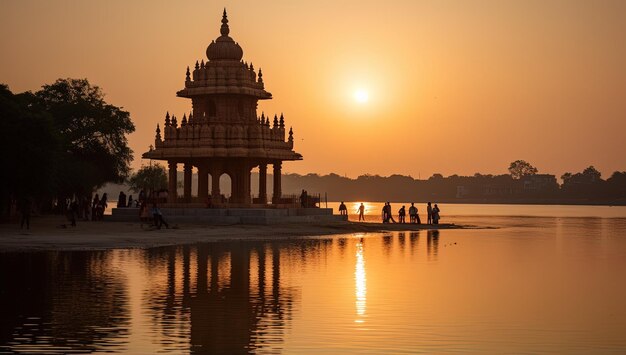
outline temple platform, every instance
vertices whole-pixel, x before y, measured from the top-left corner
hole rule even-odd
[[[159,207],[167,223],[183,223],[217,225],[249,224],[254,225],[288,224],[301,223],[330,223],[347,221],[347,216],[334,215],[332,208],[211,208],[189,207]],[[137,222],[139,218],[139,208],[112,208],[112,216],[107,216],[107,220],[116,221]]]

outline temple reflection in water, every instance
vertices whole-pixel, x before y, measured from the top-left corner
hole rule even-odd
[[[420,232],[370,236],[366,235],[351,235],[343,237],[276,241],[233,241],[174,247],[161,247],[144,250],[20,253],[2,255],[0,302],[13,307],[3,307],[0,319],[0,351],[57,353],[105,351],[133,353],[140,352],[186,353],[207,354],[212,353],[281,352],[295,319],[329,316],[333,308],[323,306],[351,298],[352,309],[349,313],[355,324],[368,325],[368,293],[381,275],[375,272],[392,257],[413,258],[418,255]],[[303,290],[306,274],[325,274],[327,278],[316,281],[328,287]],[[433,233],[428,233],[425,259],[436,260],[438,239]],[[302,310],[303,299],[316,301],[311,310]]]

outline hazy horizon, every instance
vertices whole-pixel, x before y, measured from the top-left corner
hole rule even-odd
[[[398,174],[425,179],[435,173],[448,175],[504,174],[513,160],[524,159],[543,172],[560,176],[565,172],[578,172],[593,164],[607,179],[613,171],[626,169],[624,132],[626,128],[626,66],[626,1],[478,2],[396,1],[383,4],[373,1],[356,1],[303,3],[284,0],[259,3],[253,1],[212,3],[197,1],[174,3],[163,1],[105,2],[55,1],[5,1],[0,4],[1,46],[5,54],[0,60],[0,82],[8,84],[12,92],[34,91],[58,78],[86,78],[103,89],[107,101],[129,111],[137,129],[128,139],[135,154],[134,169],[141,165],[140,155],[154,142],[155,125],[162,124],[166,110],[180,117],[191,110],[191,102],[174,94],[184,87],[185,68],[204,58],[207,45],[218,36],[222,9],[227,7],[232,37],[243,47],[244,60],[263,70],[265,86],[275,99],[259,103],[258,114],[284,113],[288,125],[294,127],[296,151],[303,154],[304,161],[284,163],[285,173],[335,173],[353,178],[366,173],[386,176]],[[368,94],[364,103],[352,97],[360,90]]]

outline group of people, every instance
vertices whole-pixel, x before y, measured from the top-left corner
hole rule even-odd
[[[92,221],[99,221],[103,219],[104,213],[108,205],[108,198],[107,193],[103,193],[101,199],[97,193],[96,193],[92,201],[91,208],[91,217]]]
[[[132,195],[129,195],[127,199],[125,192],[121,191],[120,192],[118,198],[117,207],[119,208],[134,207],[138,207],[139,201],[140,200],[133,200],[133,199]]]
[[[398,214],[398,222],[395,221],[392,214],[392,208],[390,202],[386,202],[382,209],[382,217],[383,223],[390,223],[390,221],[394,223],[406,223],[406,208],[404,205],[399,209]],[[432,205],[431,202],[427,202],[427,224],[439,224],[440,216],[440,210],[437,204]],[[421,220],[418,211],[418,209],[413,202],[408,210],[408,212],[410,219],[410,223],[421,224]]]
[[[382,209],[382,219],[383,223],[406,223],[406,217],[407,211],[404,205],[398,210],[398,222],[394,219],[390,202],[386,202]],[[440,216],[440,209],[437,204],[433,204],[429,201],[426,208],[427,210],[427,224],[439,224]],[[409,219],[409,223],[421,224],[421,220],[417,208],[414,203],[412,203],[408,210]],[[359,221],[365,221],[365,207],[362,202],[358,208]],[[342,201],[338,208],[340,215],[348,216],[348,210],[344,202]]]
[[[398,222],[395,221],[392,214],[392,208],[390,202],[386,202],[382,209],[382,217],[383,223],[390,223],[390,221],[394,223],[406,223],[406,208],[404,205],[399,209],[398,214]],[[437,204],[432,205],[431,202],[427,202],[427,224],[439,224],[440,216],[440,210]],[[408,212],[410,219],[410,223],[421,224],[421,220],[418,211],[418,209],[413,202],[408,210]]]

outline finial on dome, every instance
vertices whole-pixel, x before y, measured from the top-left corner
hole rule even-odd
[[[275,114],[273,121],[273,128],[277,128],[278,126],[278,116]]]
[[[281,113],[280,118],[280,124],[279,122],[280,128],[284,128],[285,127],[284,122],[284,118],[283,113]]]
[[[263,82],[262,76],[263,78],[262,70],[263,69],[259,68],[258,78],[258,82],[262,84]]]
[[[191,80],[190,77],[190,71],[189,66],[187,66],[186,75],[186,81],[190,81]]]
[[[170,116],[168,111],[166,112],[165,121],[165,126],[169,126],[170,124]]]
[[[161,132],[160,128],[158,123],[157,122],[156,132],[156,136],[159,140],[161,138],[160,134]]]
[[[226,10],[224,7],[222,22],[221,20],[222,24],[221,27],[220,32],[222,36],[227,36],[229,33],[229,29],[227,15]]]
[[[202,58],[200,68],[204,69],[205,68],[205,64],[203,59]]]
[[[289,136],[288,141],[292,143],[293,143],[293,132],[292,127],[290,127],[289,134]]]
[[[199,63],[200,62],[196,61],[195,66],[195,70],[198,70],[199,68]]]

